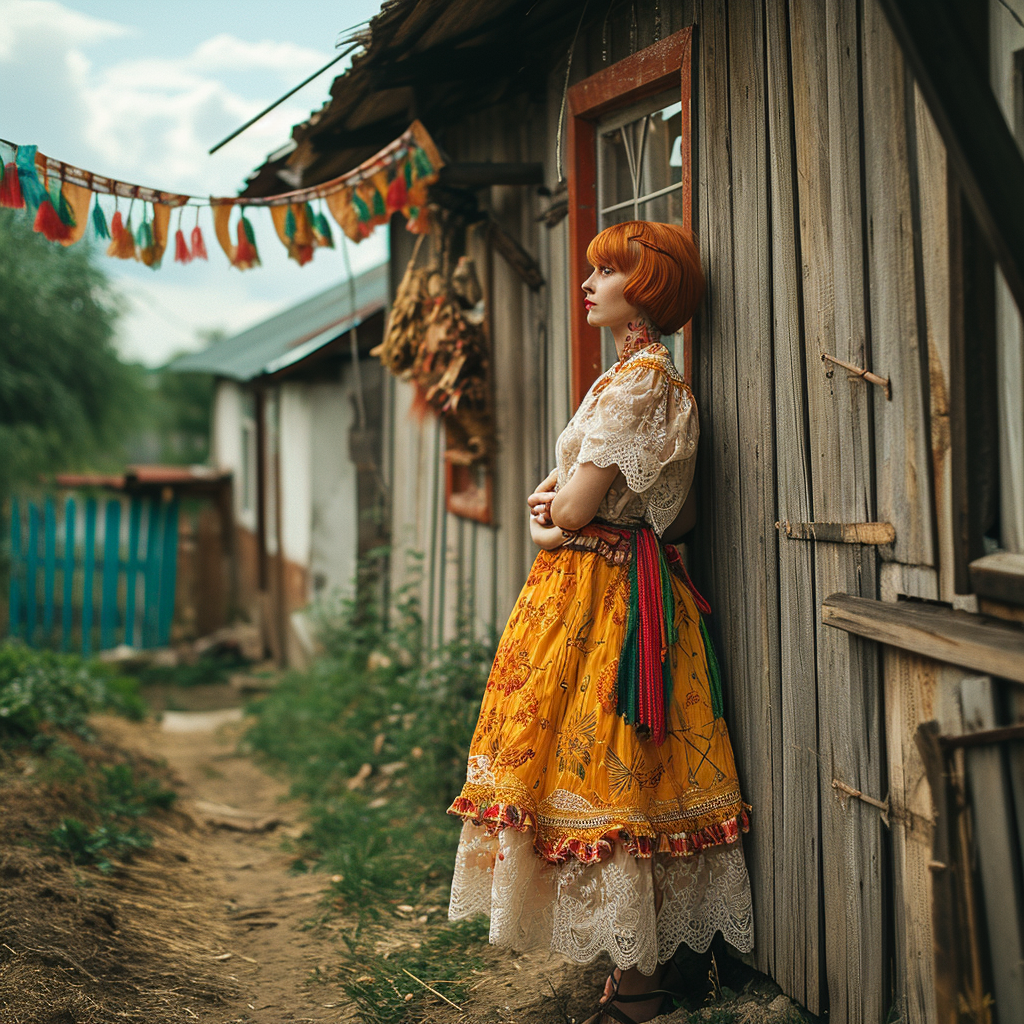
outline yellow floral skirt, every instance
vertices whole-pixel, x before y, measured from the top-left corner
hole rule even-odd
[[[672,573],[678,641],[669,649],[673,682],[666,740],[660,745],[639,738],[636,729],[616,713],[618,663],[628,616],[629,568],[595,552],[565,547],[538,554],[497,650],[470,750],[468,779],[449,812],[495,831],[508,827],[533,833],[536,852],[547,861],[560,862],[572,857],[588,864],[608,856],[616,842],[634,856],[648,857],[657,852],[684,855],[735,841],[748,824],[725,720],[714,716],[705,651],[695,599],[683,579]]]

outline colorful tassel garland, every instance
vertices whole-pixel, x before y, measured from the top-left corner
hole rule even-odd
[[[198,224],[193,229],[191,233],[191,259],[197,259],[208,260],[208,255],[201,229]]]
[[[63,221],[55,208],[51,199],[47,196],[40,203],[37,209],[33,227],[35,231],[41,233],[50,241],[65,241],[71,236],[71,227]]]
[[[3,168],[3,178],[0,184],[0,207],[23,209],[25,204],[21,189],[17,165],[13,162],[9,162]]]
[[[20,188],[24,200],[24,204],[33,214],[48,196],[47,192],[39,178],[35,162],[37,146],[19,146],[17,152],[15,160],[18,173]]]
[[[175,252],[174,261],[183,264],[187,264],[193,259],[192,254],[188,246],[182,229],[179,227],[175,235]]]
[[[322,247],[334,248],[333,234],[329,223],[325,215],[321,212],[312,214],[311,221],[315,244]]]
[[[297,225],[295,213],[293,205],[288,205],[285,218],[284,230],[286,238],[291,242],[295,237]]]
[[[387,208],[390,213],[398,212],[404,209],[407,204],[408,198],[408,190],[405,179],[405,175],[400,171],[391,182],[388,188],[386,199],[386,204]]]
[[[256,247],[254,233],[251,224],[243,214],[238,222],[237,237],[238,241],[234,265],[240,269],[247,269],[261,264]]]
[[[92,222],[95,236],[99,239],[110,239],[110,233],[103,210],[97,199],[92,212]]]
[[[111,242],[107,249],[107,254],[112,257],[123,259],[135,258],[135,242],[130,220],[125,224],[119,211],[115,211],[110,227]]]

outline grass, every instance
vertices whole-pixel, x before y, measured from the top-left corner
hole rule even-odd
[[[22,776],[30,779],[44,804],[47,796],[63,811],[55,827],[37,827],[29,838],[36,846],[58,852],[78,865],[93,865],[105,874],[113,870],[115,859],[124,860],[151,845],[152,837],[138,823],[138,819],[172,805],[176,796],[158,781],[123,761],[106,762],[109,753],[96,746],[87,718],[94,712],[113,711],[134,719],[143,718],[146,708],[138,693],[138,681],[122,676],[106,664],[43,650],[34,650],[9,640],[0,645],[0,754],[3,762],[22,766]]]
[[[439,651],[426,652],[421,644],[422,624],[413,588],[400,595],[391,624],[387,624],[365,588],[363,600],[343,602],[321,616],[320,635],[326,654],[308,670],[287,675],[270,694],[248,708],[257,720],[245,739],[250,748],[291,777],[293,793],[309,802],[309,827],[297,845],[296,868],[330,873],[332,906],[358,921],[340,978],[370,1024],[406,1021],[429,993],[404,970],[431,984],[436,980],[449,999],[469,974],[487,930],[477,923],[429,928],[429,932],[408,929],[409,941],[384,955],[375,951],[383,936],[401,933],[402,908],[423,918],[446,908],[459,826],[445,811],[464,781],[466,755],[494,649],[473,639],[466,630]]]

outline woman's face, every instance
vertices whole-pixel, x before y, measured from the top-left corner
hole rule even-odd
[[[588,279],[583,282],[584,300],[588,324],[597,327],[606,327],[614,331],[625,326],[639,317],[639,309],[628,302],[623,293],[627,278],[625,274],[608,266],[596,266]]]

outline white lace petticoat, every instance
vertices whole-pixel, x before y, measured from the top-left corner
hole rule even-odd
[[[456,858],[449,913],[453,921],[481,914],[490,915],[490,943],[522,951],[547,948],[577,963],[588,963],[605,952],[623,970],[636,966],[645,974],[652,974],[657,964],[669,960],[683,941],[697,952],[705,952],[717,930],[737,949],[746,953],[753,948],[753,920],[749,882],[740,842],[710,849],[689,857],[655,856],[654,861],[637,859],[616,844],[611,857],[587,866],[574,859],[556,865],[536,855],[530,834],[509,828],[490,836],[484,827],[465,821]]]

